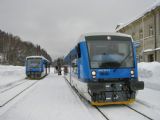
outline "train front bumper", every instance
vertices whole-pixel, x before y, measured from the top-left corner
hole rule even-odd
[[[131,80],[129,84],[130,85],[130,89],[133,91],[142,90],[144,89],[144,82],[142,81]]]
[[[126,101],[122,101],[110,102],[103,102],[105,101],[99,102],[93,102],[92,100],[91,105],[95,106],[99,106],[110,105],[117,105],[121,104],[119,105],[125,104],[126,105],[131,104],[135,102],[135,99],[130,99]]]
[[[143,81],[131,80],[126,80],[128,81],[122,80],[124,81],[116,81],[104,82],[88,83],[88,91],[91,97],[91,104],[94,105],[100,105],[117,104],[129,104],[134,102],[135,101],[136,91],[144,89],[144,83]]]

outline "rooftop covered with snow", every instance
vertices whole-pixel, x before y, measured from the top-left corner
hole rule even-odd
[[[26,61],[27,59],[38,58],[43,59],[49,62],[44,56],[28,56],[27,58],[26,56]]]
[[[123,28],[135,21],[146,15],[147,13],[151,12],[151,11],[156,9],[156,8],[160,7],[160,2],[157,2],[155,3],[150,7],[144,11],[144,12],[133,19],[130,20],[126,23],[125,24],[119,23],[116,28],[116,31],[118,31]]]

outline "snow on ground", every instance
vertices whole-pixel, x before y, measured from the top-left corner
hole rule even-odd
[[[4,87],[5,86],[15,82],[21,80],[25,78],[25,71],[24,67],[20,66],[13,66],[9,65],[11,66],[4,65],[0,65],[0,88]]]
[[[145,87],[149,88],[154,89],[160,90],[160,63],[156,62],[146,63],[147,62],[142,62],[138,64],[139,74],[139,79],[144,81],[145,83]]]
[[[144,90],[139,91],[137,97],[137,102],[142,104],[146,106],[159,114],[159,115],[160,116],[160,101],[159,103],[160,97],[160,63],[156,62],[147,63],[143,62],[138,64],[139,74],[139,79],[143,81],[144,81],[145,85],[145,86]],[[159,119],[160,119],[160,117],[159,116]]]

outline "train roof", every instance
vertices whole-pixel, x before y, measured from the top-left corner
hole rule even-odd
[[[81,35],[77,42],[79,42],[77,43],[85,41],[85,37],[90,36],[119,36],[132,38],[131,39],[133,42],[132,36],[127,34],[120,33],[116,32],[111,33],[109,32],[97,32],[95,33],[86,33]],[[65,58],[65,62],[69,61],[71,58],[71,60],[76,57],[76,51],[77,53],[75,46],[68,54]],[[72,56],[69,55],[72,54]]]
[[[95,33],[86,33],[81,35],[79,39],[79,43],[80,41],[84,41],[84,38],[88,36],[106,36],[104,35],[108,36],[106,35],[111,36],[117,36],[128,37],[132,38],[131,35],[121,33],[115,32],[111,33],[107,32],[99,32]]]
[[[50,61],[45,58],[46,57],[40,56],[30,56],[26,57],[26,59],[35,58],[41,58],[49,62]]]

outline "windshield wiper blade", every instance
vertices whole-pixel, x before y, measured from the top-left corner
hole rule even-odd
[[[124,60],[125,62],[128,57],[129,57],[130,53],[130,51],[127,56],[120,62],[119,66],[114,69],[113,71],[115,72],[124,62]]]

